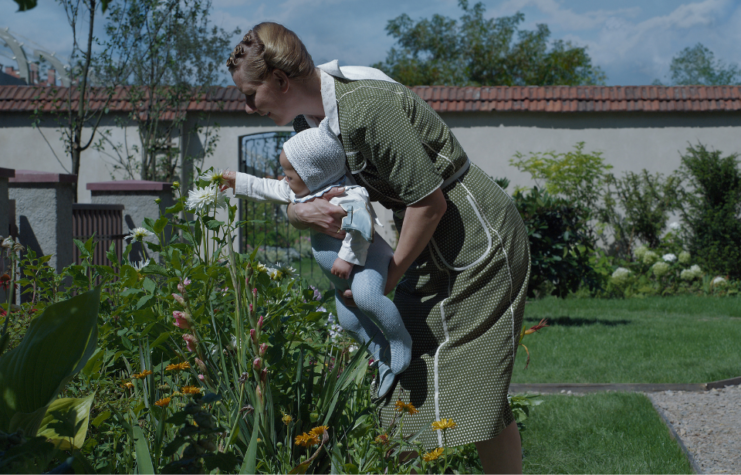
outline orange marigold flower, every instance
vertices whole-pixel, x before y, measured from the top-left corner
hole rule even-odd
[[[328,430],[328,426],[320,426],[313,428],[308,434],[314,437],[318,437],[322,435]]]
[[[410,403],[405,403],[400,400],[398,400],[395,405],[396,407],[396,411],[399,412],[405,412],[411,415],[417,414],[419,412],[418,411],[415,407],[415,406]]]
[[[130,389],[134,388],[134,384],[132,382],[128,381],[128,382],[123,383],[122,382],[121,387],[125,389]]]
[[[295,438],[295,444],[300,446],[304,446],[304,448],[311,437],[306,433],[302,433],[304,434],[298,435]]]
[[[169,371],[178,370],[183,370],[190,369],[191,365],[187,362],[183,362],[181,363],[168,365],[165,369]]]
[[[378,436],[377,436],[374,441],[379,444],[387,444],[389,440],[388,435],[386,434],[382,434]]]
[[[285,425],[289,425],[292,421],[292,416],[291,416],[288,414],[284,414],[281,420]]]
[[[446,419],[444,418],[440,420],[433,422],[432,425],[433,430],[443,430],[452,429],[456,427],[456,424],[451,417],[451,419]]]
[[[192,386],[186,386],[181,388],[181,392],[184,394],[188,395],[193,394],[200,394],[201,390],[201,388],[200,387]]]
[[[433,461],[439,458],[443,453],[444,449],[442,448],[437,448],[423,455],[423,460],[426,462]]]
[[[170,404],[171,400],[171,397],[166,397],[155,402],[155,405],[161,407],[166,407]]]
[[[153,374],[153,372],[149,370],[145,370],[140,373],[135,373],[137,374],[132,375],[132,378],[137,379],[143,379],[147,376],[151,374]]]

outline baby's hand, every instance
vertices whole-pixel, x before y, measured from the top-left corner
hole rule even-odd
[[[331,271],[332,274],[337,276],[343,279],[349,279],[349,278],[354,266],[354,264],[348,262],[338,257],[334,262]]]

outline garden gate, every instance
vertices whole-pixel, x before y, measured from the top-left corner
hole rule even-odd
[[[97,244],[93,258],[93,265],[111,265],[106,255],[112,243],[114,243],[116,256],[120,261],[123,250],[123,222],[122,213],[125,205],[99,204],[73,204],[73,238],[84,242],[94,235]],[[73,244],[73,262],[80,264],[80,250]]]
[[[290,265],[306,280],[325,289],[329,287],[329,282],[323,275],[314,260],[311,251],[310,234],[308,230],[299,230],[291,226],[288,221],[286,211],[287,206],[268,203],[258,203],[240,200],[239,207],[240,219],[248,222],[239,228],[239,244],[240,252],[251,252],[257,247],[256,259],[269,266]],[[295,133],[291,132],[270,132],[243,136],[239,139],[239,171],[260,177],[279,178],[284,174],[278,159],[283,145]]]

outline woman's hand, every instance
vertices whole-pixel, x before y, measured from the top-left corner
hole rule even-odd
[[[315,231],[320,232],[339,239],[344,239],[346,232],[341,230],[342,218],[348,215],[343,208],[329,203],[330,199],[344,193],[344,188],[337,188],[329,191],[320,198],[302,203],[291,203],[288,207],[288,214],[289,220],[293,226],[299,229],[311,228]]]

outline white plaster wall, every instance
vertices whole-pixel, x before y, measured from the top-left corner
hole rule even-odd
[[[645,168],[652,173],[659,172],[667,176],[681,165],[680,153],[684,153],[689,144],[695,145],[699,142],[728,154],[741,152],[741,113],[587,113],[565,114],[517,113],[458,113],[442,115],[466,151],[472,161],[493,177],[505,177],[511,179],[510,193],[518,186],[533,186],[530,175],[520,172],[508,163],[518,151],[524,154],[554,150],[558,153],[571,151],[577,142],[585,142],[584,152],[601,151],[606,162],[613,166],[612,172],[619,176],[626,171],[637,172]]]

